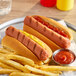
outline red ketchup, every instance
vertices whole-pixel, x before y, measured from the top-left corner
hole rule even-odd
[[[42,5],[46,7],[52,7],[56,5],[56,0],[40,0],[41,5]]]
[[[38,16],[34,16],[35,19],[47,27],[59,34],[67,38],[68,38],[68,36],[65,32],[61,30],[56,27],[53,26],[47,22],[46,22]]]
[[[57,62],[61,64],[69,64],[74,61],[75,57],[74,57],[73,53],[72,53],[68,51],[64,50],[62,51],[61,51],[54,56],[54,60]]]

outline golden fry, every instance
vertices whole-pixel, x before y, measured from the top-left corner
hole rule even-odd
[[[21,64],[26,65],[26,64],[32,66],[34,66],[34,61],[28,58],[22,56],[16,55],[8,55],[7,58],[8,59],[16,60],[20,62]]]
[[[42,75],[37,75],[29,73],[25,73],[19,72],[14,72],[9,75],[10,76],[40,76]]]
[[[16,68],[9,66],[6,64],[0,62],[0,67],[7,69],[9,69],[18,70]]]
[[[0,69],[0,74],[9,74],[13,72],[19,72],[17,70],[5,69]]]
[[[24,66],[19,63],[16,62],[11,60],[8,60],[4,58],[0,58],[0,62],[4,63],[17,69],[25,72],[29,72]]]
[[[6,54],[13,53],[3,48],[0,48],[0,53]]]
[[[38,66],[40,65],[34,65],[35,68],[40,69],[44,71],[51,72],[51,73],[62,74],[62,72],[60,71],[51,71],[53,70],[50,71],[46,69],[46,71],[45,69],[41,69],[41,66],[47,66],[49,65],[44,65]]]
[[[5,54],[1,53],[0,52],[0,57],[5,57]]]
[[[36,67],[39,68],[42,70],[47,71],[45,70],[50,71],[76,71],[76,66],[49,66],[44,65]]]
[[[56,74],[44,71],[37,69],[28,65],[25,65],[26,68],[32,72],[35,73],[48,76],[59,76],[59,74]]]
[[[62,72],[60,71],[46,71],[48,72],[54,73],[57,74],[62,74]],[[45,71],[47,70],[43,70]]]

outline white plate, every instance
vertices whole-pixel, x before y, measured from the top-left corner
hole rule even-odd
[[[5,31],[7,27],[11,25],[17,28],[17,29],[21,29],[22,31],[23,27],[23,23],[24,17],[21,18],[15,19],[7,22],[0,25],[0,44],[2,39],[5,35]],[[72,49],[73,51],[73,53],[74,51],[76,55],[76,43],[75,45],[76,39],[76,31],[75,33],[72,29],[73,36],[74,38],[72,42],[72,46],[68,49]],[[76,72],[63,72],[63,74],[59,76],[76,76]],[[64,25],[65,25],[67,24],[63,21],[60,21],[58,22]],[[76,66],[76,60],[74,63],[69,66]],[[7,75],[0,75],[1,76],[9,76]],[[5,27],[5,28],[4,29],[4,27]],[[1,46],[0,45],[0,47],[1,47]],[[74,47],[74,48],[73,49],[73,47]]]

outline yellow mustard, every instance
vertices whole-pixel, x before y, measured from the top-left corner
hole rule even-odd
[[[72,9],[74,4],[74,0],[57,0],[57,8],[64,11],[67,11]]]
[[[28,33],[21,30],[19,31],[21,32],[26,35],[26,36],[30,38],[34,41],[38,43],[38,44],[44,48],[45,48],[43,43],[34,36]]]

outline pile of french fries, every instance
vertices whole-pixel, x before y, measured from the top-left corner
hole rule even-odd
[[[1,69],[0,70],[0,74],[8,74],[10,76],[59,76],[59,74],[62,74],[62,71],[76,71],[76,67],[75,66],[73,67],[59,66],[45,65],[38,65],[34,63],[34,61],[28,58],[18,55],[17,55],[10,51],[2,48],[0,48],[0,65]]]

